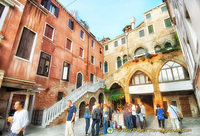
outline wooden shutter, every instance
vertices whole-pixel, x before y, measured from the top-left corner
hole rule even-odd
[[[59,13],[59,8],[57,6],[56,9],[55,16],[58,17]]]
[[[53,33],[53,29],[50,25],[46,24],[45,35],[46,36],[51,39],[52,39]]]
[[[35,33],[28,29],[24,27],[21,37],[18,49],[16,55],[16,56],[29,60],[30,58],[31,53],[34,40],[35,36]]]
[[[5,6],[0,3],[0,19],[4,10]]]
[[[49,12],[51,4],[51,0],[47,0],[46,8]]]
[[[67,38],[66,48],[70,50],[71,50],[72,41],[68,39]]]
[[[80,50],[79,56],[82,57],[83,57],[83,49],[81,47]]]

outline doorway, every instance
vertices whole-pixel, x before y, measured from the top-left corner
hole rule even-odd
[[[85,111],[85,107],[86,105],[84,101],[82,102],[81,103],[79,107],[79,118],[83,118],[84,113]]]

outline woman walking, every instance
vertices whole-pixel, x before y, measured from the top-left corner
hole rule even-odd
[[[88,131],[90,126],[90,119],[91,117],[89,108],[89,104],[86,104],[85,110],[84,117],[86,121],[86,127],[85,128],[86,136],[88,135]]]
[[[139,104],[134,105],[136,106],[136,113],[140,126],[141,129],[143,129],[143,123],[144,119],[142,113],[141,114],[141,109],[139,105]]]
[[[164,116],[164,112],[162,108],[161,108],[159,104],[157,104],[156,107],[157,107],[156,112],[156,116],[158,121],[159,127],[160,128],[164,129],[165,128],[164,123],[164,118],[165,120]]]
[[[103,114],[103,126],[104,134],[107,134],[108,122],[109,118],[108,117],[108,109],[107,105],[104,105]]]

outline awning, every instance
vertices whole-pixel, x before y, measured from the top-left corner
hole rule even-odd
[[[154,92],[153,85],[154,84],[144,84],[146,85],[142,85],[130,86],[129,89],[129,93],[132,94],[152,94]]]

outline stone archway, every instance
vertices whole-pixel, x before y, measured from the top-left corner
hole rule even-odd
[[[89,102],[89,108],[91,112],[92,110],[92,108],[95,103],[96,99],[95,97],[92,97]]]
[[[86,104],[84,100],[83,102],[80,103],[79,108],[79,118],[83,118],[84,112],[85,112],[85,108]]]
[[[103,103],[104,105],[104,97],[103,93],[101,93],[100,92],[99,97],[98,101],[99,99],[99,104]]]

